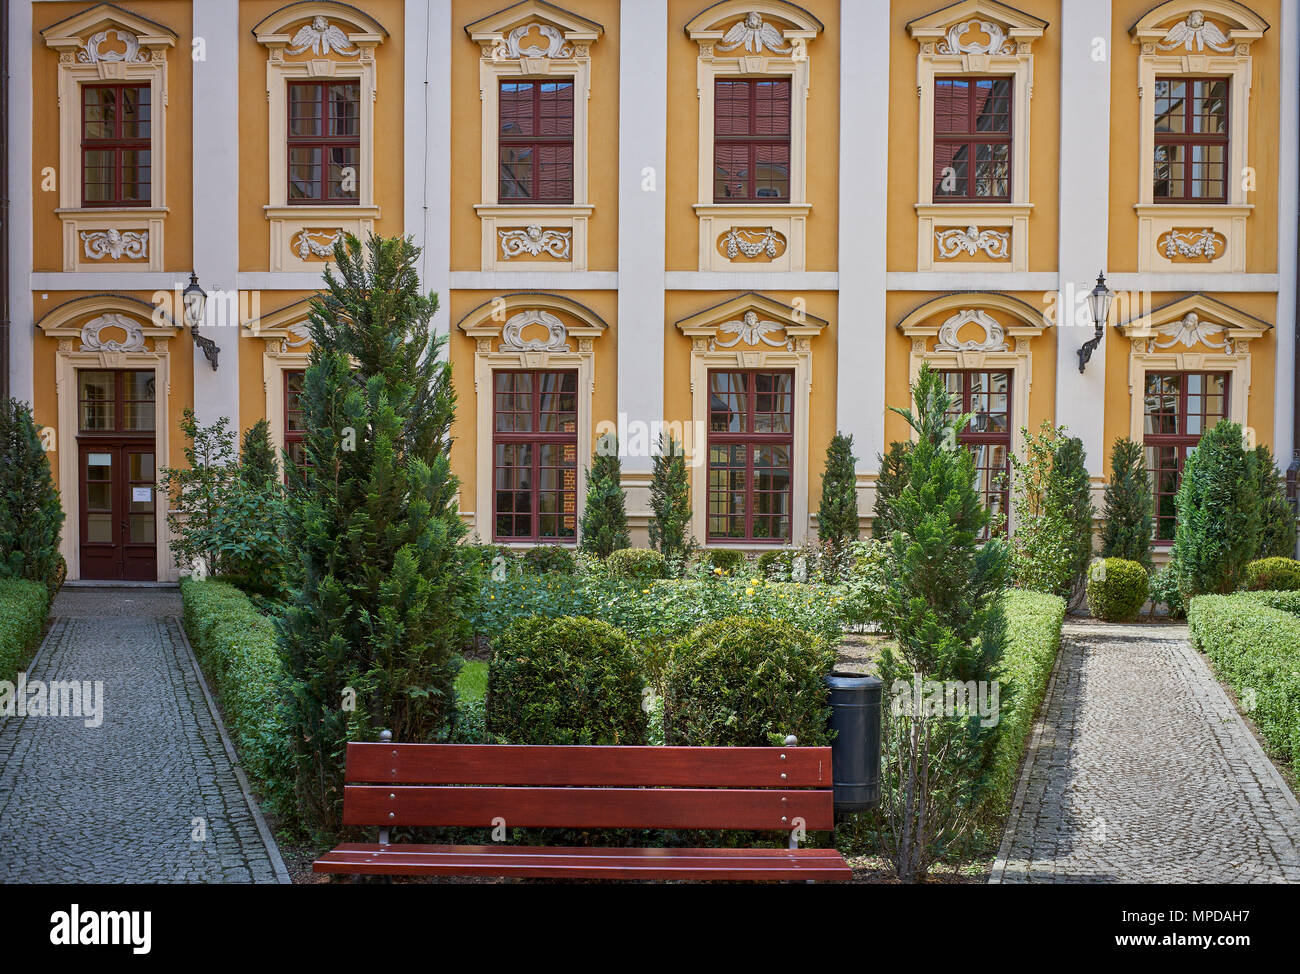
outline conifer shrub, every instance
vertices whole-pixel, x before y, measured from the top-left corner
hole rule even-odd
[[[691,508],[688,474],[683,448],[670,436],[661,436],[658,453],[653,459],[650,493],[651,519],[649,525],[650,547],[662,554],[669,569],[678,574],[698,544],[690,534]]]
[[[1286,493],[1284,474],[1276,469],[1273,456],[1268,447],[1261,444],[1254,449],[1253,459],[1258,478],[1260,501],[1260,535],[1255,554],[1256,558],[1280,557],[1290,559],[1295,555],[1297,535],[1297,520],[1296,511]]]
[[[607,558],[612,552],[631,546],[630,532],[627,525],[625,492],[621,484],[621,467],[616,438],[607,434],[598,445],[588,476],[586,497],[580,528],[580,550],[601,558]]]
[[[1106,558],[1118,558],[1137,562],[1150,572],[1153,510],[1152,483],[1146,467],[1143,445],[1121,436],[1114,441],[1111,457],[1111,477],[1105,488],[1101,555]]]
[[[872,536],[875,540],[888,541],[897,524],[892,507],[894,501],[906,485],[908,476],[907,465],[912,446],[911,441],[893,441],[885,454],[877,454],[879,473],[876,484],[876,499],[873,513]]]
[[[837,432],[828,445],[822,484],[821,500],[818,513],[818,534],[822,542],[839,548],[858,538],[859,532],[855,463],[856,459],[852,454],[853,436]]]
[[[51,597],[61,584],[66,573],[66,566],[59,551],[64,515],[58,492],[53,483],[49,461],[29,407],[13,398],[0,402],[0,579],[28,579],[44,585]]]

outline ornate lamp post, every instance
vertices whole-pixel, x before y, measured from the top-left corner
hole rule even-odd
[[[1078,350],[1080,374],[1085,371],[1085,366],[1102,339],[1111,304],[1115,295],[1106,285],[1103,272],[1099,272],[1096,285],[1087,297],[1089,307],[1095,326],[1095,335]]]
[[[207,294],[199,284],[196,273],[192,269],[189,283],[184,290],[182,295],[185,321],[189,326],[195,344],[201,349],[215,371],[218,366],[219,348],[213,340],[200,335],[199,329],[204,320],[204,316]]]

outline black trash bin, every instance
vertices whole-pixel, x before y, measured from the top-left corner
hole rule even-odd
[[[834,805],[837,816],[863,811],[874,807],[879,799],[879,780],[881,752],[881,708],[883,684],[879,678],[858,674],[834,672],[827,679],[831,710],[829,726],[834,734],[832,745],[832,760]]]

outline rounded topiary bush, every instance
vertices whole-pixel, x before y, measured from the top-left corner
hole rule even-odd
[[[495,743],[558,745],[646,745],[647,719],[642,704],[645,681],[640,661],[624,632],[602,621],[580,617],[543,618],[531,617],[515,621],[495,640],[486,689],[486,732]]]
[[[608,573],[615,578],[623,578],[639,582],[644,582],[666,578],[668,574],[666,562],[662,554],[651,549],[635,548],[618,549],[611,553],[606,562]]]
[[[764,746],[781,743],[788,734],[795,734],[802,746],[830,743],[826,724],[829,713],[827,690],[824,680],[834,664],[834,652],[820,639],[781,621],[736,617],[729,617],[701,626],[671,647],[665,676],[664,729],[666,744],[709,746]]]
[[[743,569],[747,560],[744,552],[731,549],[708,549],[704,554],[702,559],[705,566],[711,571],[719,569],[721,573],[734,574]]]
[[[541,545],[529,549],[524,553],[523,560],[527,570],[536,573],[551,573],[574,574],[576,564],[574,554],[570,549],[556,545]]]
[[[1087,602],[1090,612],[1099,619],[1115,622],[1126,622],[1135,619],[1148,598],[1150,581],[1146,570],[1138,562],[1117,558],[1095,559],[1089,568],[1087,580]]]
[[[1300,590],[1300,561],[1283,557],[1270,557],[1249,562],[1246,568],[1246,589],[1253,590],[1293,591]]]

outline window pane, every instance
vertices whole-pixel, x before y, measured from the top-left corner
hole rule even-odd
[[[329,135],[334,136],[359,136],[359,110],[360,102],[359,85],[355,83],[332,84],[329,89],[328,113],[329,117]]]
[[[115,391],[115,373],[104,371],[80,371],[78,375],[79,389],[79,398],[81,407],[80,428],[84,430],[112,430],[115,424],[114,413]]]
[[[500,150],[500,177],[499,194],[500,198],[531,198],[533,189],[532,174],[534,150],[529,146],[501,145]]]
[[[318,84],[290,84],[289,91],[288,133],[290,137],[321,137],[321,104],[323,96],[322,86]]]
[[[289,148],[288,162],[289,172],[289,195],[291,199],[318,199],[320,195],[321,167],[320,162],[320,148],[312,147],[294,146]]]

